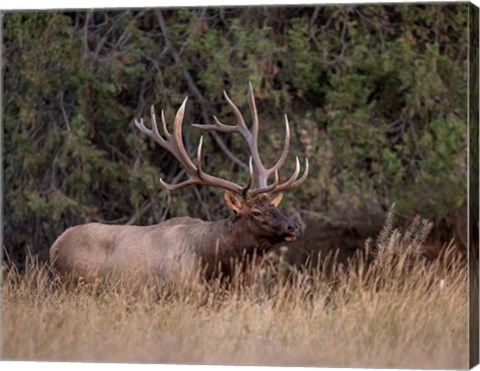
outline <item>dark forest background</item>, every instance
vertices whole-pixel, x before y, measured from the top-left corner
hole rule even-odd
[[[292,147],[282,177],[290,176],[295,156],[310,158],[310,177],[301,188],[286,193],[282,209],[301,220],[306,229],[300,249],[314,250],[332,246],[346,248],[379,229],[386,211],[395,203],[397,220],[408,220],[418,214],[433,221],[439,234],[447,240],[453,237],[462,242],[467,192],[467,144],[468,4],[425,4],[207,8],[26,12],[4,14],[2,69],[3,85],[4,249],[10,259],[21,266],[28,251],[47,260],[49,247],[68,226],[93,221],[123,224],[151,225],[173,216],[188,215],[212,221],[228,215],[219,190],[198,186],[171,193],[161,188],[158,178],[171,182],[182,172],[176,160],[134,127],[133,117],[148,117],[150,104],[164,110],[169,124],[185,96],[190,96],[184,126],[184,141],[193,158],[201,131],[189,127],[191,123],[211,123],[213,113],[228,123],[234,120],[221,92],[226,89],[248,120],[247,83],[253,83],[260,117],[260,151],[267,165],[273,163],[281,152],[284,134],[283,114],[289,115],[292,131]],[[205,171],[239,182],[245,182],[247,155],[240,137],[209,134],[204,147]]]

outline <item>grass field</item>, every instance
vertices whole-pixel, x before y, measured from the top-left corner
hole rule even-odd
[[[464,262],[440,260],[426,264],[416,253],[424,239],[411,233],[414,227],[403,231],[394,230],[387,224],[373,247],[379,248],[375,262],[368,270],[362,260],[356,267],[345,267],[329,272],[321,267],[308,273],[293,270],[288,277],[281,259],[272,259],[253,284],[245,285],[235,282],[228,288],[215,281],[189,292],[176,288],[160,293],[153,287],[144,287],[141,292],[129,293],[120,286],[103,284],[68,289],[51,279],[46,268],[33,264],[22,276],[14,271],[4,271],[3,290],[3,359],[22,360],[55,360],[260,365],[298,365],[399,368],[466,368],[468,364],[468,290],[467,271]]]

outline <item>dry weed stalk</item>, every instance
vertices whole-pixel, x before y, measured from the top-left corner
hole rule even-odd
[[[393,220],[394,218],[395,204],[393,204],[387,214],[385,223],[381,230],[375,243],[376,249],[374,253],[375,257],[375,264],[384,268],[395,266],[402,268],[407,264],[419,264],[418,260],[420,260],[422,255],[422,248],[433,226],[432,222],[417,215],[407,227],[403,230],[399,228],[394,228]],[[369,245],[370,241],[366,243]]]

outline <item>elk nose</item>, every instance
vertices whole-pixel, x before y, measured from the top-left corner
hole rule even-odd
[[[292,223],[288,225],[287,230],[290,233],[294,233],[299,231],[300,227],[301,226],[297,223]]]

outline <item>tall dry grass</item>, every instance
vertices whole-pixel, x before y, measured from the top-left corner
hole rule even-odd
[[[320,266],[310,270],[297,270],[287,267],[282,255],[271,258],[258,273],[253,284],[245,285],[238,276],[228,284],[216,280],[191,290],[174,287],[162,290],[149,286],[132,293],[119,284],[105,284],[68,288],[51,279],[47,267],[32,263],[23,275],[13,270],[3,272],[3,358],[21,360],[55,360],[262,365],[301,365],[398,368],[466,368],[468,364],[467,322],[468,314],[466,266],[464,262],[447,258],[430,263],[424,262],[419,252],[430,227],[429,223],[418,219],[403,230],[395,229],[390,217],[376,241],[367,241],[365,254],[349,266],[330,268]]]

